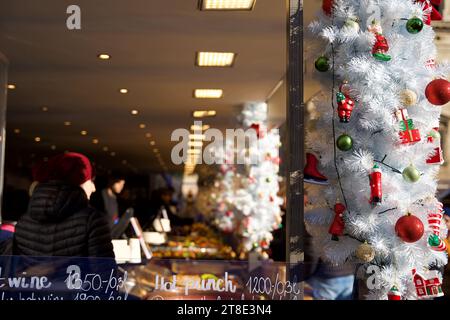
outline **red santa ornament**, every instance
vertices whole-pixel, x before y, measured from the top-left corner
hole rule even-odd
[[[382,34],[382,30],[381,25],[374,20],[371,26],[367,29],[375,35],[375,42],[372,49],[372,54],[375,59],[382,61],[390,61],[392,57],[388,54],[389,48],[389,46],[386,39]]]
[[[443,216],[443,207],[442,203],[438,203],[437,212],[429,213],[427,218],[428,220],[428,226],[431,233],[428,239],[428,244],[430,245],[431,249],[440,252],[446,251],[446,243],[440,238],[441,224]]]
[[[343,215],[346,209],[344,205],[340,203],[336,203],[334,207],[335,216],[333,221],[329,229],[329,232],[332,236],[332,240],[337,241],[338,241],[338,237],[343,235],[345,227],[345,223],[343,217]]]
[[[439,12],[434,6],[439,6],[442,2],[442,0],[418,0],[415,2],[422,3],[424,12],[424,23],[428,25],[430,25],[432,20],[442,20],[442,16]]]
[[[340,122],[347,123],[349,122],[353,109],[355,105],[354,101],[346,94],[342,91],[342,85],[340,90],[336,95],[338,107],[338,115],[340,119]]]
[[[372,171],[369,176],[371,193],[370,196],[370,203],[373,205],[377,205],[381,204],[382,200],[382,176],[381,169],[377,166],[379,165],[374,165]]]

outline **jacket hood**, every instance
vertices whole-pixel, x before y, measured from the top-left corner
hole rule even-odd
[[[89,203],[86,195],[83,189],[78,186],[71,186],[58,181],[49,181],[51,182],[39,183],[32,194],[29,207],[29,213],[32,219],[42,222],[51,222],[60,221],[88,207]]]

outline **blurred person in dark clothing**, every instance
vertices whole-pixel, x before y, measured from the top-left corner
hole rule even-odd
[[[313,298],[317,300],[352,300],[354,288],[356,267],[352,262],[346,262],[341,265],[335,265],[330,262],[322,260],[319,253],[314,249],[314,238],[307,230],[307,223],[305,223],[305,232],[304,239],[305,247],[304,251],[305,257],[304,261],[305,269],[305,281],[311,286]],[[305,194],[304,202],[306,206],[308,202],[307,195]],[[324,214],[327,214],[326,209],[319,208],[314,210],[324,210]],[[309,212],[305,210],[305,218]]]
[[[17,222],[23,214],[27,211],[29,200],[28,192],[26,190],[22,190],[16,189],[11,186],[5,188],[3,197],[2,210],[2,222],[0,226],[0,242],[9,239],[13,237],[15,230],[15,226]]]
[[[161,188],[153,191],[150,203],[149,214],[141,218],[141,223],[145,229],[151,229],[154,220],[161,214],[162,210],[165,210],[172,226],[181,226],[191,224],[195,221],[190,218],[182,218],[176,215],[176,207],[172,201],[172,198],[175,191],[171,188]]]
[[[61,256],[84,257],[114,257],[110,228],[103,214],[89,206],[89,199],[95,188],[93,181],[93,169],[88,158],[78,153],[66,153],[51,158],[40,174],[38,183],[32,195],[27,212],[18,221],[14,238],[13,254],[17,255],[36,256]]]
[[[115,174],[109,177],[107,187],[100,191],[95,193],[92,198],[91,203],[96,209],[100,211],[106,213],[109,224],[112,226],[117,222],[120,216],[119,205],[117,197],[123,190],[125,185],[125,180],[123,176]]]

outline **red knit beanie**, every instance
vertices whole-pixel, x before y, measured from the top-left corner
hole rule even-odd
[[[93,168],[88,158],[82,154],[76,153],[66,153],[55,156],[49,160],[46,166],[40,166],[34,174],[38,182],[47,182],[51,180],[56,180],[65,182],[71,185],[80,185],[93,178]]]

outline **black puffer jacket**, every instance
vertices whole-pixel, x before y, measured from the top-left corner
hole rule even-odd
[[[40,183],[34,190],[27,213],[23,215],[17,224],[14,239],[14,254],[32,256],[63,256],[86,257],[114,257],[109,226],[104,215],[89,207],[88,200],[82,188],[65,185],[59,182]]]

